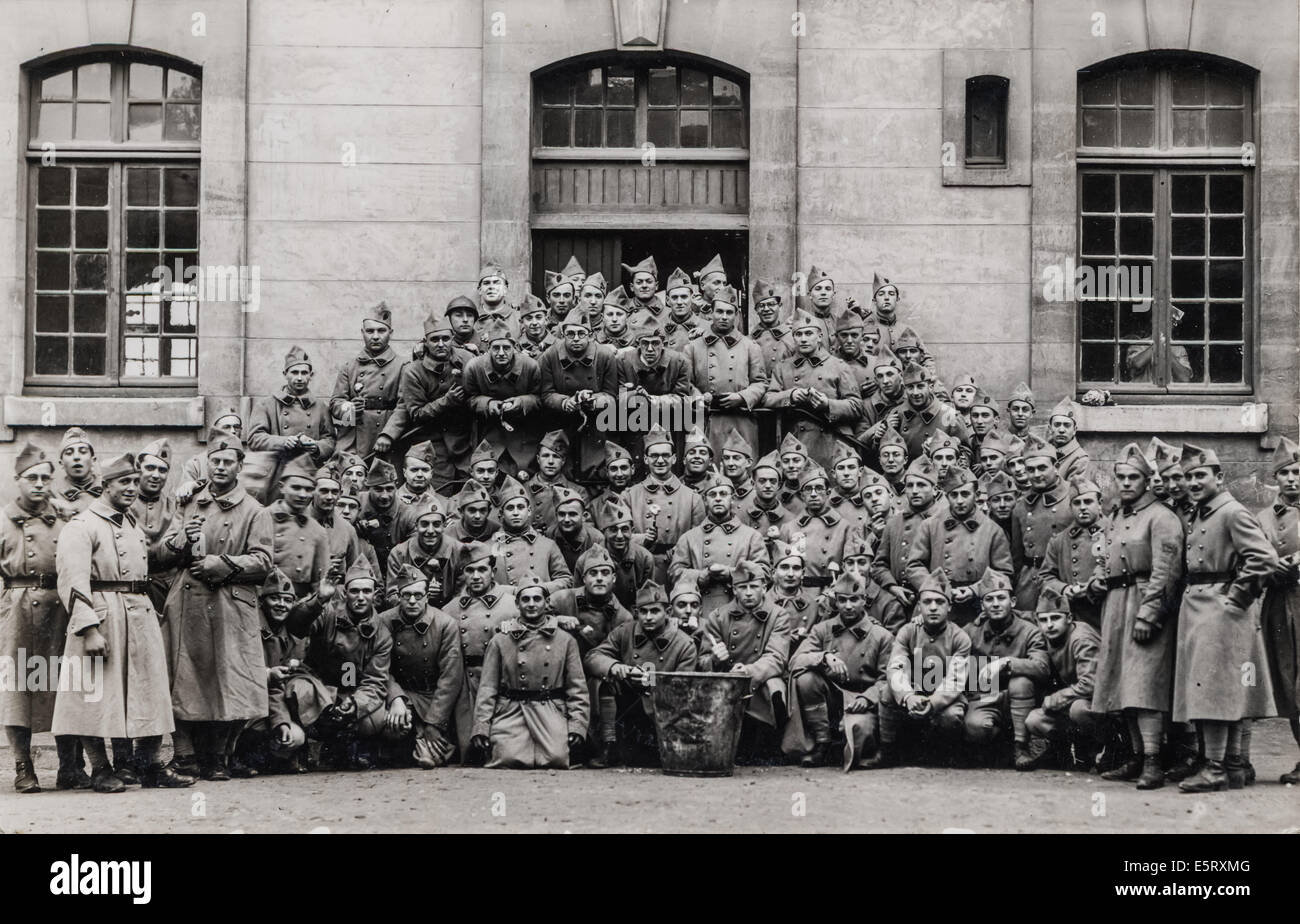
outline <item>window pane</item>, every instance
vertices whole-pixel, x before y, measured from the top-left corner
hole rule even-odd
[[[1082,132],[1082,145],[1093,147],[1113,147],[1116,143],[1116,114],[1114,110],[1108,109],[1084,109],[1082,116],[1083,121]]]
[[[589,110],[574,110],[574,147],[600,147],[602,143],[601,131],[602,111],[597,109]]]
[[[738,83],[720,76],[713,76],[713,106],[718,107],[723,106],[738,107],[742,105],[741,89]]]
[[[1205,293],[1205,264],[1198,260],[1173,260],[1171,264],[1171,294],[1174,299],[1193,298],[1203,298]]]
[[[1243,337],[1243,312],[1241,304],[1213,304],[1210,309],[1209,340],[1233,340],[1240,341]]]
[[[1136,109],[1134,110],[1120,110],[1120,146],[1131,147],[1147,147],[1153,145],[1154,129],[1154,110]]]
[[[153,338],[127,337],[124,341],[125,360],[123,371],[125,376],[157,377],[159,373],[158,350],[158,340]]]
[[[45,337],[37,336],[35,340],[35,373],[39,375],[66,375],[68,371],[68,342],[66,337]]]
[[[169,333],[197,333],[197,302],[192,300],[175,299],[168,302],[165,318],[165,330]]]
[[[155,206],[159,204],[159,193],[160,187],[159,172],[158,168],[127,168],[127,204],[134,206]]]
[[[1081,318],[1080,327],[1080,337],[1085,340],[1113,340],[1115,336],[1115,307],[1113,302],[1102,302],[1080,301]]]
[[[196,341],[189,338],[175,338],[165,341],[168,348],[170,362],[167,374],[173,376],[180,376],[195,377],[197,373],[196,352]]]
[[[1120,222],[1120,245],[1121,253],[1129,255],[1146,255],[1154,253],[1153,229],[1153,220],[1148,218],[1123,218]]]
[[[1204,72],[1199,69],[1187,68],[1174,68],[1171,74],[1171,100],[1174,105],[1180,105],[1203,106],[1205,99],[1205,87]]]
[[[677,102],[677,76],[675,67],[666,67],[662,68],[651,68],[649,72],[648,93],[648,101],[650,106],[675,106]]]
[[[1173,110],[1172,115],[1172,126],[1173,138],[1172,143],[1174,147],[1204,147],[1206,143],[1205,138],[1205,110]]]
[[[106,371],[106,339],[102,337],[73,337],[73,375],[103,375]]]
[[[70,287],[70,255],[66,252],[38,252],[36,256],[37,271],[36,276],[36,285],[39,290],[67,291]]]
[[[78,249],[106,249],[108,245],[108,210],[78,210],[76,220],[76,245]]]
[[[559,74],[548,77],[541,82],[540,90],[542,103],[548,105],[566,105],[570,102],[569,97],[571,85],[571,77],[567,74]]]
[[[52,296],[36,296],[36,331],[48,333],[63,332],[68,331],[68,297],[61,295]]]
[[[198,205],[199,195],[198,170],[191,168],[167,168],[164,204],[169,207],[194,207]]]
[[[168,210],[165,214],[164,239],[164,247],[170,249],[182,249],[191,250],[197,248],[198,242],[197,213],[192,211],[182,211]]]
[[[705,72],[689,68],[681,68],[681,105],[708,107],[711,97],[709,75]]]
[[[542,114],[542,142],[543,146],[566,147],[570,145],[570,109],[545,109]]]
[[[110,103],[83,103],[79,102],[76,107],[76,122],[75,137],[80,140],[110,140]]]
[[[152,211],[132,209],[127,211],[126,228],[127,248],[157,248],[160,244],[159,229],[160,231],[159,213]]]
[[[107,296],[94,294],[79,294],[74,297],[74,330],[80,333],[104,333],[107,329]]]
[[[1082,207],[1084,212],[1113,212],[1115,208],[1115,179],[1113,175],[1107,174],[1084,174],[1081,179],[1082,185]]]
[[[1244,110],[1234,109],[1213,109],[1208,111],[1208,130],[1209,144],[1216,147],[1239,146],[1244,139]]]
[[[1149,174],[1121,174],[1120,179],[1120,211],[1124,213],[1153,213],[1153,190],[1154,176]]]
[[[158,334],[160,321],[159,296],[128,295],[125,300],[125,308],[123,319],[130,333],[138,334],[143,333]]]
[[[1183,256],[1198,256],[1204,254],[1204,221],[1200,218],[1174,218],[1172,222],[1172,234],[1171,251],[1174,255]]]
[[[70,204],[71,170],[65,167],[42,167],[38,174],[38,205],[65,205]]]
[[[1123,360],[1120,371],[1120,381],[1125,382],[1139,382],[1148,383],[1154,381],[1152,368],[1154,357],[1154,352],[1150,343],[1124,345],[1120,347]]]
[[[1173,347],[1171,351],[1171,380],[1175,382],[1182,382],[1205,383],[1204,357],[1205,347],[1196,345],[1179,345]]]
[[[579,105],[600,105],[602,101],[602,68],[594,68],[577,77],[575,102]]]
[[[1136,69],[1118,73],[1119,87],[1119,102],[1123,105],[1153,105],[1155,84],[1153,71],[1145,69]]]
[[[1137,340],[1150,341],[1152,336],[1152,312],[1149,305],[1139,303],[1121,302],[1119,306],[1119,335],[1121,340]]]
[[[77,99],[82,100],[108,100],[110,96],[110,64],[105,62],[83,65],[78,68],[77,85]]]
[[[128,139],[136,141],[156,141],[162,139],[162,106],[157,104],[130,104],[129,110]]]
[[[1098,77],[1083,78],[1081,82],[1081,104],[1086,105],[1115,105],[1115,76],[1112,72]]]
[[[605,106],[631,106],[635,105],[634,78],[632,68],[620,66],[612,66],[606,69],[606,91]]]
[[[90,253],[78,253],[75,257],[74,265],[75,271],[75,288],[79,290],[88,290],[99,291],[107,289],[108,254]]]
[[[1211,105],[1243,105],[1243,82],[1234,76],[1210,73],[1207,77],[1208,100]]]
[[[709,114],[707,110],[680,110],[680,146],[684,148],[695,147],[708,147],[708,130]]]
[[[1244,234],[1243,220],[1239,218],[1213,218],[1210,223],[1210,253],[1214,256],[1243,256]]]
[[[61,72],[42,79],[40,93],[40,99],[71,99],[73,92],[73,69],[70,68]]]
[[[1243,212],[1244,190],[1244,178],[1238,175],[1230,176],[1211,176],[1209,179],[1211,211],[1215,213],[1239,213]]]
[[[1177,340],[1203,340],[1205,331],[1204,316],[1204,305],[1200,303],[1179,303],[1174,305],[1174,322],[1172,326],[1172,339]]]
[[[42,209],[37,211],[37,247],[71,247],[71,212],[65,209]]]
[[[147,64],[134,63],[130,65],[128,80],[128,91],[130,98],[139,99],[157,100],[162,98],[163,92],[163,67]]]
[[[72,125],[73,103],[57,103],[43,102],[39,104],[38,121],[36,133],[38,138],[58,140],[72,138]]]
[[[712,147],[745,147],[746,143],[744,135],[743,118],[743,110],[715,110],[712,115],[713,127]]]
[[[1083,343],[1081,349],[1080,375],[1083,381],[1115,382],[1114,346],[1108,343],[1096,344]]]
[[[1172,195],[1172,210],[1176,213],[1190,213],[1199,214],[1204,212],[1204,177],[1199,174],[1190,175],[1184,174],[1176,174],[1171,177]]]
[[[200,137],[200,106],[196,104],[184,104],[168,103],[165,108],[165,119],[163,133],[164,140],[173,141],[198,141]]]
[[[1209,281],[1210,297],[1215,298],[1243,298],[1243,285],[1242,264],[1238,261],[1211,261],[1209,271]]]
[[[201,99],[201,80],[181,71],[170,69],[167,74],[167,93],[168,99],[197,101]]]
[[[106,205],[108,198],[108,168],[79,167],[76,172],[76,206],[81,207],[93,207]]]
[[[1113,255],[1115,251],[1114,230],[1114,220],[1108,217],[1084,216],[1082,220],[1082,233],[1081,252],[1085,255]]]
[[[676,131],[677,121],[677,110],[649,110],[648,115],[647,133],[649,141],[656,146],[671,147],[677,147]]]
[[[612,147],[630,147],[635,145],[635,110],[606,110],[606,145]]]
[[[1238,383],[1242,381],[1243,365],[1243,352],[1240,346],[1211,345],[1209,349],[1209,378],[1211,383]]]
[[[126,259],[126,274],[123,280],[123,289],[129,291],[139,289],[143,287],[151,289],[157,284],[157,277],[154,271],[160,264],[160,255],[154,252],[145,253],[128,253]]]

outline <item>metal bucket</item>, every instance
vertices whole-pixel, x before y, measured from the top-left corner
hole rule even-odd
[[[708,672],[655,672],[653,694],[659,751],[663,772],[668,775],[712,777],[732,775],[736,751],[751,680],[743,674]]]

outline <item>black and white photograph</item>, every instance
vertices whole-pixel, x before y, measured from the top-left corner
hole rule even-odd
[[[99,835],[331,835],[301,848],[325,862],[339,834],[556,834],[1165,835],[1096,868],[1091,895],[1213,898],[1216,910],[1252,893],[1251,860],[1219,837],[1300,831],[1300,0],[0,0],[0,578],[0,845],[40,863],[16,891],[160,905],[147,870]],[[866,849],[875,873],[923,890],[920,870],[882,860],[932,849],[907,836]],[[205,846],[201,838],[143,841],[153,851],[269,851],[257,837]],[[830,892],[844,868],[806,853],[807,874]],[[1050,850],[1085,855],[1114,848],[1052,838]]]

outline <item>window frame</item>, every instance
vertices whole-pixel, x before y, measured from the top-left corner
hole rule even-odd
[[[1260,136],[1257,75],[1251,69],[1231,61],[1204,56],[1155,52],[1123,57],[1100,68],[1081,68],[1076,74],[1076,177],[1074,259],[1081,268],[1088,259],[1083,256],[1083,176],[1088,173],[1151,173],[1154,177],[1154,226],[1152,343],[1154,352],[1152,382],[1095,381],[1083,379],[1082,303],[1073,297],[1075,380],[1079,395],[1091,389],[1104,389],[1121,398],[1168,399],[1173,403],[1194,399],[1233,401],[1256,394],[1259,380],[1258,359],[1259,191],[1257,163],[1243,164],[1243,145],[1257,143]],[[1172,177],[1181,173],[1213,173],[1218,171],[1243,176],[1242,384],[1172,382],[1170,358],[1174,341],[1171,320]],[[1232,148],[1208,146],[1201,148],[1172,148],[1173,126],[1172,70],[1190,66],[1233,77],[1243,84],[1243,142]],[[1083,145],[1083,86],[1086,78],[1123,72],[1136,66],[1147,67],[1155,75],[1153,145],[1100,147]],[[1203,343],[1210,344],[1207,312]],[[1203,362],[1209,363],[1208,348]],[[1210,302],[1208,289],[1203,300]]]
[[[26,127],[25,266],[24,390],[31,394],[70,395],[102,395],[106,388],[141,396],[197,392],[203,306],[200,301],[195,336],[195,376],[129,376],[124,373],[126,307],[122,279],[127,252],[125,239],[126,205],[125,172],[128,167],[150,166],[193,169],[199,175],[199,200],[195,212],[200,230],[196,251],[201,265],[203,221],[201,135],[199,141],[127,141],[126,136],[129,117],[127,87],[130,65],[145,64],[180,71],[203,81],[202,68],[185,60],[158,53],[111,50],[58,58],[23,72],[27,95]],[[43,166],[80,166],[104,165],[109,168],[108,189],[109,219],[105,369],[105,375],[53,375],[36,373],[36,323],[37,221],[38,175]],[[110,64],[110,134],[121,141],[37,139],[41,81],[59,73],[102,61]],[[55,145],[56,163],[44,165],[45,144]],[[202,120],[203,92],[201,87],[197,103]],[[71,320],[67,336],[70,342],[75,333]],[[68,369],[72,369],[71,348]]]
[[[965,150],[964,165],[970,168],[1005,168],[1007,164],[1007,146],[1008,116],[1010,93],[1010,78],[1001,75],[983,74],[967,78],[965,82],[964,121]],[[996,125],[997,155],[977,155],[972,153],[972,125],[975,115],[973,103],[977,95],[988,93],[994,98],[996,109]]]

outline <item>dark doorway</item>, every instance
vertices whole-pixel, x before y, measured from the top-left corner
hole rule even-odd
[[[631,282],[622,274],[621,263],[632,265],[651,255],[655,258],[661,287],[676,266],[692,276],[716,254],[721,256],[729,281],[739,291],[742,307],[746,305],[749,282],[747,263],[749,234],[745,231],[633,230],[612,230],[599,231],[533,231],[532,288],[540,296],[544,291],[544,270],[560,271],[571,256],[575,256],[589,275],[601,271],[611,289]]]

